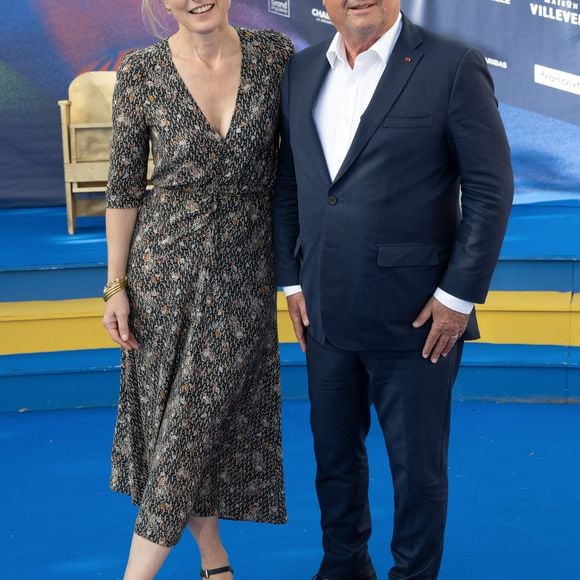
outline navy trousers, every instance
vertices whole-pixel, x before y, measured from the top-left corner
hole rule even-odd
[[[374,578],[375,572],[367,547],[371,531],[371,516],[368,498],[369,473],[365,441],[370,425],[370,407],[374,405],[386,443],[395,495],[394,521],[391,548],[395,563],[389,574],[389,580],[436,580],[441,563],[446,519],[448,487],[447,470],[451,391],[459,365],[463,344],[459,342],[447,357],[434,364],[422,358],[420,352],[400,351],[345,351],[327,343],[323,345],[309,337],[307,355],[311,420],[317,465],[316,486],[321,513],[324,555],[319,572],[320,577],[336,580]]]

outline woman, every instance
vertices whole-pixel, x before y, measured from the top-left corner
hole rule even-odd
[[[218,518],[275,523],[286,522],[281,450],[279,374],[271,238],[270,205],[277,145],[279,86],[285,65],[293,50],[291,42],[280,33],[232,28],[228,21],[229,0],[164,0],[164,6],[178,23],[178,31],[168,39],[128,55],[119,68],[113,106],[113,138],[107,203],[108,278],[104,323],[113,339],[123,348],[120,400],[112,454],[111,489],[127,494],[140,506],[125,575],[126,580],[153,578],[187,526],[198,543],[204,578],[228,580],[234,576],[218,533]],[[154,159],[153,190],[144,196],[149,139]],[[151,13],[157,0],[144,1],[144,13]]]

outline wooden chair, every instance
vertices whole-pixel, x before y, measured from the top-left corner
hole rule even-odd
[[[69,98],[58,102],[60,107],[64,163],[64,175],[67,215],[68,234],[75,234],[77,217],[100,215],[104,214],[106,204],[103,193],[107,185],[112,125],[112,98],[116,75],[115,71],[95,71],[82,74],[75,78],[69,86]],[[152,162],[150,158],[148,169],[148,180],[152,176]]]

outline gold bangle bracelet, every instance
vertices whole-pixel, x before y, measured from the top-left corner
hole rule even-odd
[[[127,286],[127,281],[123,280],[123,281],[116,282],[112,284],[108,285],[104,288],[104,292],[117,287],[123,287]]]
[[[114,286],[115,284],[122,283],[127,283],[128,279],[127,275],[120,277],[113,280],[112,280],[105,285],[104,290],[105,291],[110,287]]]
[[[126,287],[124,286],[119,286],[108,289],[104,294],[104,296],[111,296],[116,293],[124,289]]]
[[[123,288],[127,287],[127,283],[125,282],[120,282],[113,285],[109,286],[105,288],[103,293],[105,294],[113,290],[115,290],[118,288]]]
[[[125,289],[127,286],[125,283],[124,285],[120,285],[113,287],[109,289],[105,292],[103,296],[103,300],[106,302],[107,301],[113,296],[119,292]]]
[[[128,285],[128,281],[126,276],[121,278],[116,279],[110,282],[104,287],[103,294],[103,300],[106,302],[115,294],[126,288]]]
[[[104,291],[104,293],[108,292],[117,288],[123,288],[127,286],[127,282],[119,282],[105,288]]]

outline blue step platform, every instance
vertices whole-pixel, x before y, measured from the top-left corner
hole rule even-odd
[[[526,345],[499,345],[468,343],[465,348],[461,369],[454,390],[454,399],[465,401],[580,403],[580,349],[572,349],[571,356],[565,347]],[[9,355],[0,357],[0,412],[110,406],[117,404],[119,381],[119,352],[116,348],[26,355]],[[304,399],[307,395],[304,357],[297,344],[280,344],[283,395],[286,400]]]
[[[106,275],[106,248],[103,217],[79,218],[77,235],[69,236],[66,232],[66,215],[63,207],[52,208],[0,210],[0,302],[85,298],[98,297]],[[492,284],[491,290],[580,292],[580,204],[564,206],[534,204],[514,206],[500,260]]]
[[[99,295],[106,275],[106,252],[103,217],[79,219],[79,234],[67,236],[65,208],[0,211],[0,302],[91,298]],[[580,402],[580,347],[517,345],[467,344],[459,378],[454,391],[455,398],[463,400]],[[580,292],[580,206],[545,206],[537,205],[514,206],[501,257],[492,285],[492,290]],[[117,399],[119,354],[114,349],[0,356],[0,411],[114,405]],[[296,344],[281,344],[283,396],[287,399],[305,398],[306,394],[304,357]]]

